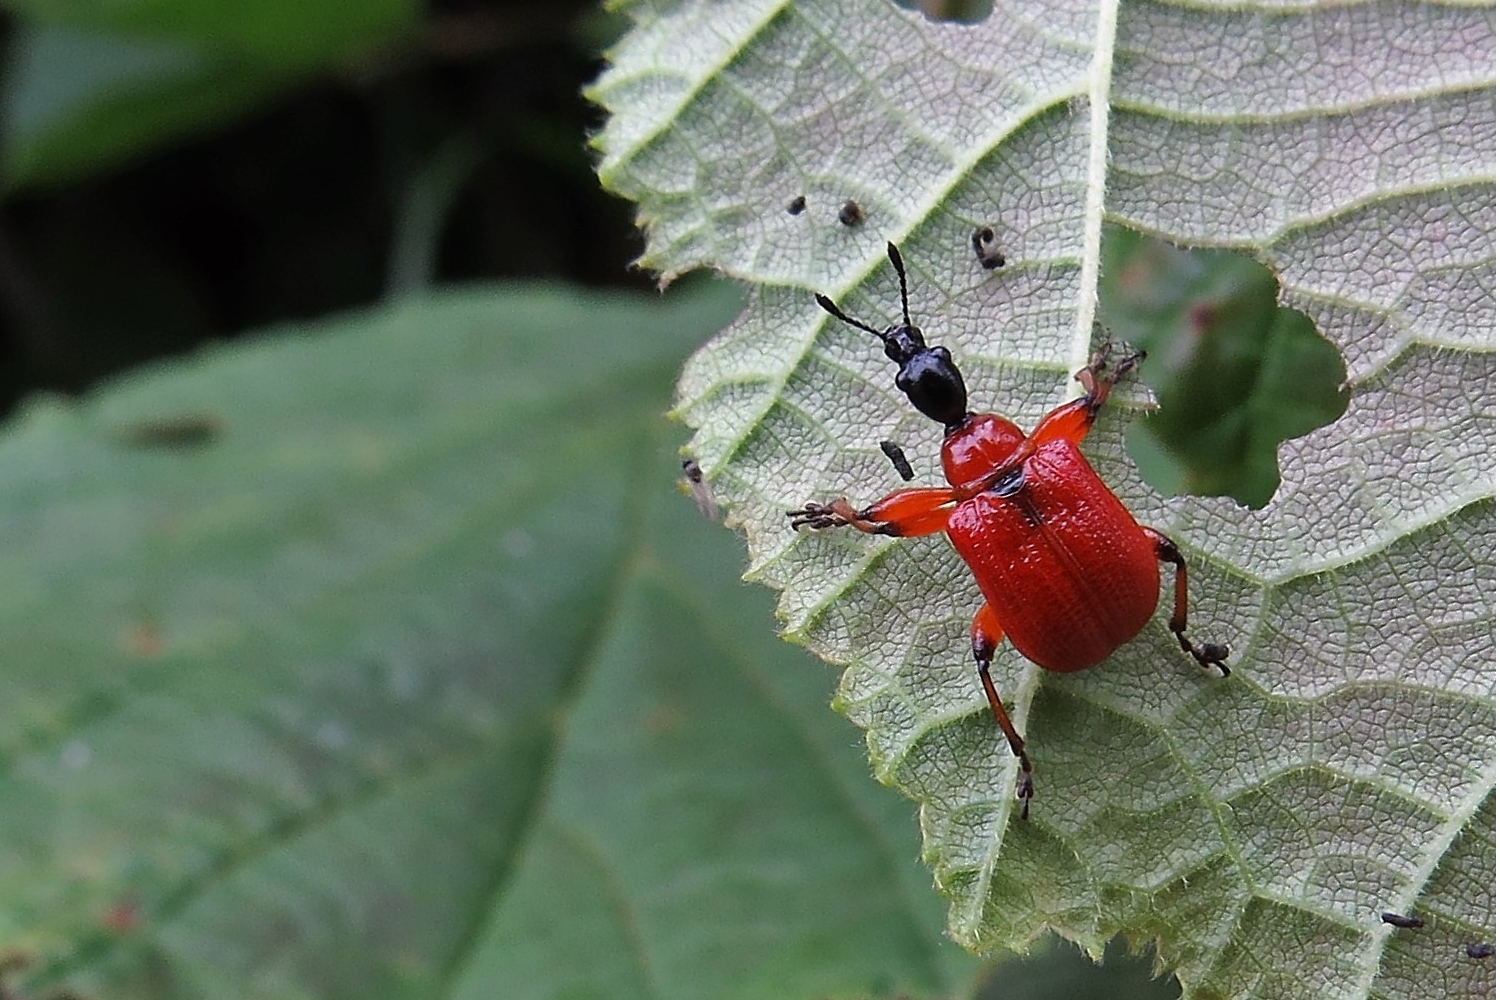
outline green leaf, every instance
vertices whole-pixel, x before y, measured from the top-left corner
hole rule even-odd
[[[543,288],[455,293],[304,327],[129,377],[79,405],[39,400],[0,437],[0,919],[0,949],[20,949],[28,996],[57,984],[111,998],[796,997],[956,993],[974,963],[938,935],[942,913],[913,854],[908,806],[870,782],[848,726],[825,709],[831,679],[770,633],[770,595],[739,584],[740,548],[676,490],[675,430],[661,416],[680,357],[739,308],[740,298],[723,286],[672,297],[668,303]]]
[[[209,46],[220,52],[233,53],[262,62],[287,65],[312,63],[357,41],[379,39],[397,25],[410,25],[421,9],[413,0],[368,0],[312,5],[298,0],[264,0],[251,4],[228,4],[212,0],[119,0],[103,4],[90,0],[5,0],[5,6],[19,17],[58,27],[166,39]]]
[[[690,447],[748,539],[752,577],[776,588],[789,635],[846,668],[839,703],[865,729],[876,774],[921,802],[925,854],[950,902],[949,932],[974,951],[1021,947],[1049,928],[1097,950],[1116,931],[1155,942],[1191,997],[1422,997],[1493,989],[1493,965],[1465,959],[1460,941],[1493,939],[1493,895],[1443,891],[1445,870],[1462,869],[1472,888],[1493,882],[1494,28],[1490,7],[1427,3],[1254,7],[1002,3],[978,26],[931,23],[878,0],[737,3],[626,5],[636,23],[591,94],[613,114],[597,141],[605,183],[637,201],[649,241],[643,262],[669,276],[708,265],[754,283],[747,311],[690,362],[679,384],[679,411],[697,431]],[[986,710],[966,647],[977,591],[944,540],[789,533],[783,511],[814,497],[868,502],[898,485],[876,444],[904,442],[923,482],[937,482],[937,434],[891,386],[892,371],[868,336],[830,321],[811,301],[818,290],[877,325],[898,313],[884,243],[900,243],[912,278],[912,317],[964,364],[974,404],[1029,424],[1075,392],[1068,376],[1089,357],[1103,226],[1109,221],[1180,243],[1243,249],[1278,274],[1283,304],[1304,312],[1341,353],[1351,395],[1339,421],[1280,448],[1281,487],[1261,511],[1206,498],[1166,500],[1146,488],[1123,455],[1121,434],[1140,393],[1111,408],[1086,447],[1096,466],[1143,522],[1168,531],[1188,553],[1193,573],[1192,633],[1233,647],[1231,680],[1200,677],[1158,620],[1097,670],[1051,677],[1009,652],[996,665],[998,683],[1030,744],[1040,794],[1028,824],[1014,810],[1015,765]],[[969,248],[971,232],[992,226],[1009,264],[986,271]],[[1395,931],[1377,918],[1391,909],[1432,916],[1424,932]],[[862,206],[861,225],[837,220],[846,200]]]
[[[4,99],[4,157],[0,164],[7,190],[67,181],[147,154],[166,143],[217,128],[319,73],[353,64],[377,48],[395,44],[411,32],[417,12],[412,0],[380,0],[356,4],[310,4],[294,0],[230,5],[211,0],[135,0],[113,3],[13,0],[9,5],[21,15],[14,37]]]

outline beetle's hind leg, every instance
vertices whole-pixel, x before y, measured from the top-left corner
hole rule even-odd
[[[1024,741],[1016,729],[996,691],[990,675],[990,665],[1003,634],[992,608],[986,602],[974,616],[971,632],[972,649],[982,685],[994,715],[1020,765],[1021,775],[1016,788],[1016,797],[1022,801],[1022,819],[1029,817],[1029,806],[1034,793],[1031,762],[1026,752]]]
[[[1186,562],[1176,544],[1168,537],[1154,529],[1143,528],[1144,533],[1155,544],[1158,556],[1163,562],[1172,562],[1175,567],[1175,591],[1174,610],[1168,626],[1176,637],[1182,649],[1194,657],[1197,662],[1206,669],[1211,667],[1217,669],[1223,677],[1229,676],[1230,670],[1223,661],[1229,656],[1228,646],[1215,643],[1206,643],[1201,646],[1189,640],[1186,636],[1188,601],[1188,578]]]

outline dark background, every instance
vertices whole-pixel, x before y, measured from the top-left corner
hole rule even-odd
[[[415,32],[391,39],[357,64],[328,66],[255,107],[208,123],[191,133],[101,159],[72,179],[26,178],[0,208],[0,412],[37,388],[75,393],[113,371],[282,320],[313,317],[375,301],[403,283],[514,277],[547,277],[588,284],[651,287],[650,278],[628,267],[641,248],[629,205],[599,189],[585,137],[601,125],[602,112],[584,99],[580,89],[603,67],[599,46],[624,25],[585,2],[485,4],[435,1]],[[20,37],[14,20],[5,27],[13,68]]]

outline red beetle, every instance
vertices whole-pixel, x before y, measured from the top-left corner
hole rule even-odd
[[[945,347],[927,347],[921,331],[910,322],[905,268],[896,246],[888,243],[888,253],[900,281],[903,321],[882,331],[848,317],[827,296],[817,295],[819,305],[840,321],[881,338],[887,357],[900,366],[895,383],[922,414],[944,425],[942,460],[948,487],[901,489],[859,511],[844,499],[787,512],[792,526],[818,529],[849,525],[863,532],[908,537],[944,531],[974,575],[985,601],[974,617],[971,633],[973,654],[988,702],[1022,769],[1016,793],[1026,817],[1033,792],[1032,766],[1021,738],[996,692],[988,670],[1000,640],[1007,635],[1020,653],[1044,669],[1069,673],[1095,665],[1141,631],[1156,609],[1160,587],[1158,562],[1175,565],[1175,604],[1169,627],[1185,652],[1228,677],[1227,646],[1193,643],[1186,637],[1188,568],[1177,546],[1162,533],[1140,525],[1078,450],[1113,386],[1145,356],[1136,352],[1108,370],[1108,343],[1077,376],[1086,394],[1046,414],[1029,437],[1003,416],[970,412],[962,376]]]

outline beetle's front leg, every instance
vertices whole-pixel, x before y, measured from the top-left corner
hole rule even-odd
[[[805,527],[820,529],[847,525],[867,533],[909,537],[931,534],[945,529],[956,497],[952,488],[914,488],[896,491],[866,508],[858,511],[844,498],[825,504],[810,502],[800,509],[786,511],[793,528]]]
[[[855,510],[845,497],[831,503],[821,504],[810,500],[803,508],[784,512],[791,520],[790,526],[794,529],[805,527],[820,529],[849,525],[853,525],[863,531],[875,532],[877,528],[863,517],[861,512]]]
[[[1084,388],[1086,393],[1084,401],[1091,417],[1096,414],[1106,400],[1112,387],[1133,370],[1146,358],[1146,351],[1135,350],[1111,367],[1114,343],[1106,340],[1092,356],[1088,366],[1075,373],[1075,377]]]
[[[1106,401],[1113,386],[1137,367],[1146,356],[1144,351],[1133,351],[1121,360],[1112,364],[1113,344],[1107,340],[1092,357],[1089,365],[1076,373],[1075,377],[1085,389],[1085,395],[1057,408],[1043,418],[1029,437],[1032,442],[1038,444],[1051,440],[1064,439],[1077,444],[1082,442],[1092,427],[1098,413]]]

